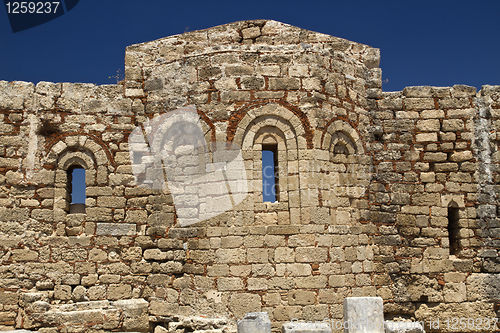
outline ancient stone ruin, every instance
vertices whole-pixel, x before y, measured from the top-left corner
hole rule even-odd
[[[474,87],[410,87],[398,92],[383,92],[379,49],[276,22],[263,20],[239,22],[129,46],[125,54],[125,80],[115,85],[67,83],[0,81],[0,247],[0,323],[3,330],[24,329],[46,333],[123,331],[185,333],[195,331],[232,332],[247,312],[268,312],[274,332],[293,319],[311,321],[342,319],[344,298],[361,296],[382,297],[385,319],[424,321],[426,331],[453,332],[453,318],[466,318],[468,325],[462,332],[491,332],[500,310],[500,241],[499,198],[500,86],[484,86],[478,93]],[[205,169],[227,187],[196,184],[182,189],[163,179],[162,168],[187,156],[189,147],[201,149],[210,160]],[[276,202],[263,202],[262,150],[274,152]],[[85,168],[85,204],[72,202],[75,189],[70,183],[75,169]],[[241,169],[231,169],[229,160],[214,161],[228,147],[238,147]],[[237,197],[230,177],[240,177],[245,183]],[[203,133],[183,140],[179,133]],[[200,120],[186,124],[187,117]],[[149,140],[158,143],[154,152]],[[439,319],[440,326],[428,327]]]

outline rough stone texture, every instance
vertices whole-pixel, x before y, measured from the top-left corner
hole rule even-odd
[[[345,297],[382,297],[387,319],[429,321],[437,317],[498,318],[500,229],[498,214],[500,87],[485,85],[481,90],[461,85],[450,87],[408,87],[399,92],[383,92],[379,49],[272,21],[242,21],[126,47],[125,58],[125,80],[121,84],[99,86],[81,83],[34,83],[0,81],[0,329],[39,329],[48,332],[146,330],[179,333],[181,329],[231,331],[246,312],[267,311],[275,331],[292,319],[311,321],[342,318],[342,304]],[[183,197],[179,205],[170,189],[139,188],[133,167],[151,164],[147,156],[130,156],[129,134],[168,112],[190,105],[197,111],[208,150],[212,141],[231,142],[241,148],[242,167],[237,174],[246,174],[249,192],[236,206],[206,220],[183,227],[179,217],[193,215],[206,203],[219,208],[219,200],[197,201],[201,189]],[[270,144],[277,147],[278,202],[263,203],[261,150]],[[85,214],[70,214],[68,171],[74,164],[86,169]],[[143,299],[134,306],[117,309],[116,302]],[[129,318],[139,316],[137,324]]]
[[[346,297],[343,302],[343,318],[344,322],[348,322],[348,324],[344,326],[344,332],[359,333],[384,333],[384,323],[383,300],[379,297]]]
[[[237,330],[238,328],[238,333],[271,333],[271,323],[267,312],[251,312],[244,315],[242,320],[238,321]]]

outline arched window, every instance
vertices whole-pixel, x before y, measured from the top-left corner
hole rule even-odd
[[[247,172],[254,209],[259,212],[255,217],[255,222],[269,224],[278,224],[278,218],[284,225],[288,221],[300,221],[300,206],[301,194],[312,198],[317,192],[316,188],[301,190],[299,172],[299,148],[305,153],[309,146],[309,131],[304,128],[304,123],[294,112],[279,104],[272,103],[250,108],[241,121],[234,123],[238,125],[234,133],[234,142],[242,147],[242,153],[246,163],[253,172]],[[265,184],[266,176],[273,177],[274,174],[275,201],[271,198],[264,198],[264,192],[269,191],[267,186],[272,186],[272,179]],[[231,133],[228,129],[228,139]],[[307,166],[303,172],[308,172]]]
[[[346,156],[356,154],[357,147],[351,138],[347,135],[341,131],[337,131],[331,135],[331,144],[333,156],[337,156],[342,155]]]
[[[260,181],[260,189],[256,188],[256,202],[264,203],[269,202],[273,203],[287,200],[287,196],[285,192],[287,187],[287,178],[284,173],[287,169],[287,164],[286,159],[287,155],[286,145],[283,132],[280,129],[273,126],[264,126],[258,130],[254,137],[254,141],[253,148],[255,152],[253,156],[254,160],[254,165],[261,167],[260,174],[257,179]]]
[[[67,169],[67,191],[70,197],[69,204],[69,214],[78,213],[85,213],[86,187],[85,174],[85,170],[82,166],[78,165],[73,165]]]
[[[453,200],[448,207],[448,225],[449,245],[450,255],[457,255],[459,248],[459,240],[458,236],[459,232],[459,209],[457,204]]]
[[[274,202],[279,201],[279,189],[278,166],[278,148],[277,144],[262,144],[262,173],[263,195],[263,202]]]

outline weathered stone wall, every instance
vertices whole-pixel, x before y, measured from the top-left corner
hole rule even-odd
[[[343,298],[350,296],[382,296],[386,315],[427,321],[447,317],[484,318],[498,317],[499,273],[498,161],[496,129],[499,125],[500,87],[485,86],[478,94],[473,87],[410,87],[401,92],[382,92],[378,49],[271,21],[245,21],[130,46],[126,50],[124,83],[100,86],[90,84],[0,82],[0,222],[0,304],[2,327],[68,331],[113,330],[145,331],[150,330],[234,330],[234,321],[250,311],[268,311],[274,330],[293,318],[308,320],[341,319]],[[201,119],[206,141],[231,142],[241,147],[250,194],[232,210],[199,223],[182,228],[170,189],[155,190],[137,186],[132,170],[128,139],[131,132],[166,112],[192,105]],[[278,146],[279,200],[274,203],[262,202],[262,147],[270,142]],[[68,170],[76,164],[86,169],[86,214],[70,213]],[[451,235],[453,250],[450,255],[449,211],[457,213]],[[196,314],[220,319],[188,319]]]
[[[492,291],[497,283],[499,238],[500,225],[497,218],[498,196],[498,142],[495,135],[498,130],[499,87],[484,86],[477,94],[475,88],[457,85],[452,87],[409,87],[400,92],[385,93],[373,90],[371,102],[374,139],[370,147],[376,172],[370,185],[371,221],[385,227],[387,236],[381,236],[378,240],[380,252],[376,259],[379,261],[384,285],[393,285],[389,298],[395,302],[384,307],[386,312],[398,314],[405,313],[427,321],[433,318],[445,319],[454,317],[473,318],[495,317],[493,302],[498,302],[498,296]],[[456,250],[450,255],[449,206],[458,207],[457,228],[451,231],[455,238]],[[421,303],[439,304],[430,308]]]

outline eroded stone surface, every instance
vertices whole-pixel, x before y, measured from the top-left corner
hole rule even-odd
[[[344,332],[357,333],[381,333],[385,332],[384,327],[384,317],[383,300],[379,297],[346,297],[343,302],[343,308]]]
[[[473,87],[408,87],[399,92],[383,92],[379,49],[272,21],[261,20],[239,22],[126,47],[124,82],[99,86],[81,83],[34,83],[0,81],[0,330],[33,329],[43,332],[147,330],[176,332],[187,327],[195,331],[230,332],[247,312],[267,311],[275,331],[292,319],[311,321],[343,318],[342,304],[345,297],[381,297],[388,317],[429,321],[446,316],[498,317],[493,305],[499,301],[498,287],[500,230],[497,214],[500,155],[497,151],[500,111],[500,86],[484,86],[479,92]],[[174,161],[137,154],[137,146],[128,139],[136,128],[142,135],[165,114],[189,105],[194,111],[206,149],[213,149],[212,141],[229,142],[241,149],[241,167],[233,169],[226,164],[209,163],[221,183],[202,183],[186,188],[186,193],[176,198],[160,166]],[[185,175],[199,174],[188,155],[194,145],[188,138],[174,147],[162,135],[169,132],[172,138],[180,127],[159,127],[155,133],[165,154],[171,150]],[[262,202],[262,149],[277,148],[277,202]],[[69,170],[76,164],[86,169],[85,214],[70,214]],[[230,201],[219,197],[242,175],[248,182],[244,197]],[[196,220],[204,204],[221,212],[205,221]],[[137,173],[159,182],[140,188]],[[181,225],[179,217],[186,217],[189,226]],[[207,156],[219,158],[220,148]]]

